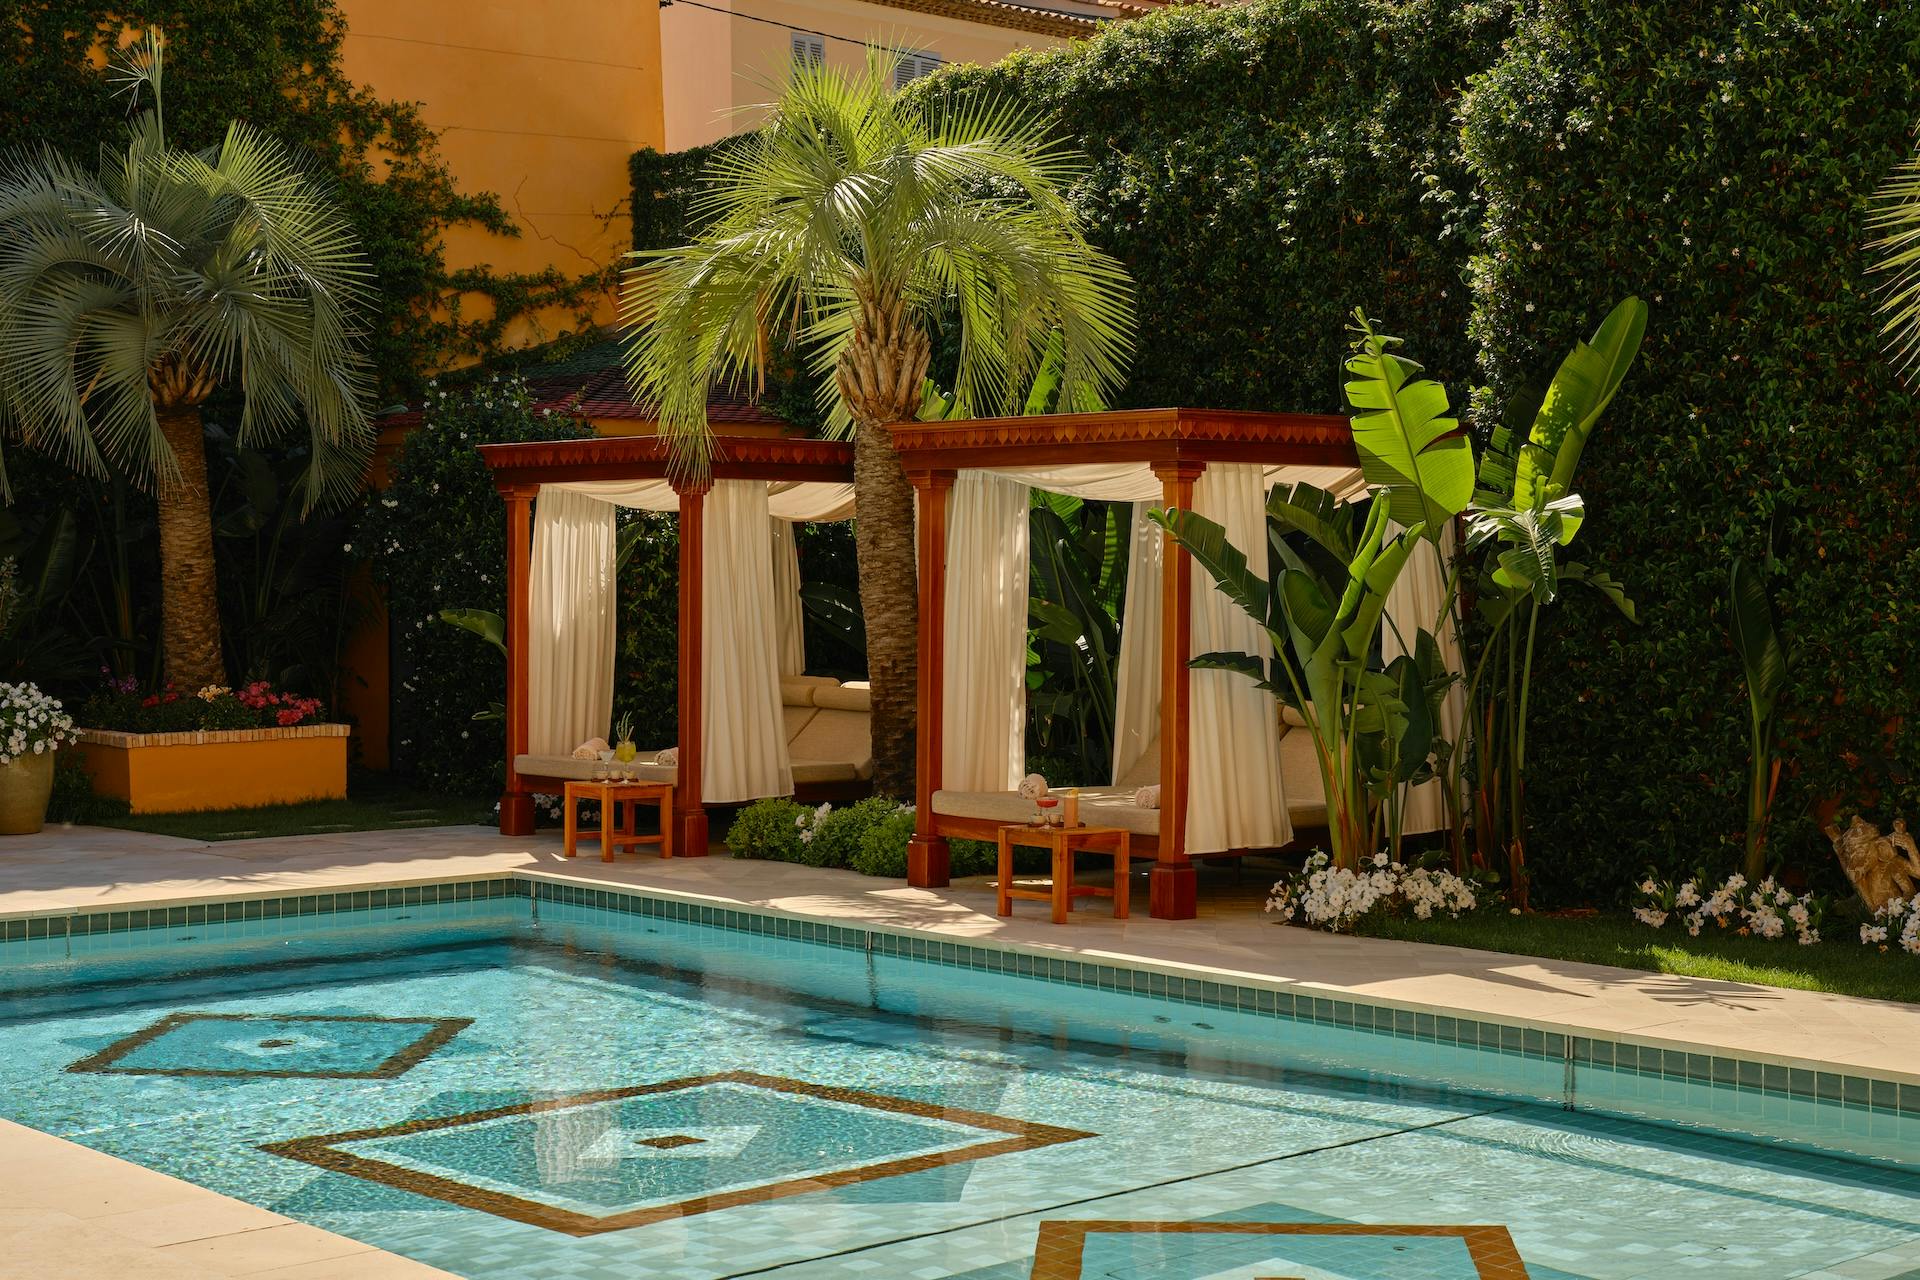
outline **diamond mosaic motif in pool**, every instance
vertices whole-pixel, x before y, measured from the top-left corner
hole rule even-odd
[[[225,1014],[179,1012],[66,1067],[67,1072],[225,1078],[269,1077],[282,1078],[385,1079],[399,1076],[426,1059],[473,1022],[471,1018],[407,1018],[334,1015]]]
[[[1041,1222],[1031,1280],[1205,1280],[1250,1277],[1281,1279],[1289,1267],[1360,1280],[1527,1280],[1528,1273],[1506,1229],[1500,1226],[1384,1225],[1337,1223],[1282,1223],[1208,1220],[1164,1221],[1095,1220]]]
[[[587,1236],[1089,1138],[1091,1133],[975,1111],[747,1072],[729,1072],[569,1096],[264,1145],[265,1151],[454,1204],[575,1236]]]

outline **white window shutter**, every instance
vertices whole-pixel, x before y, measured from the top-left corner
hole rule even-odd
[[[818,35],[796,31],[791,34],[791,53],[793,63],[798,66],[818,66],[824,64],[824,38]]]

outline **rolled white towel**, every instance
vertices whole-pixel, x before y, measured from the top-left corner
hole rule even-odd
[[[679,758],[677,747],[670,747],[657,752],[654,758],[654,764],[662,766],[676,766]]]
[[[1030,801],[1036,801],[1048,794],[1049,789],[1046,779],[1038,773],[1030,773],[1023,778],[1017,789],[1019,795]]]
[[[1132,799],[1133,805],[1140,808],[1156,809],[1160,807],[1161,787],[1157,784],[1139,787],[1134,793]]]
[[[593,760],[598,758],[599,753],[608,749],[608,744],[604,738],[596,737],[581,744],[572,751],[571,758],[585,760]]]

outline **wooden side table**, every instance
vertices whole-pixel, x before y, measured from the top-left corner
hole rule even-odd
[[[1052,923],[1065,924],[1072,898],[1080,896],[1112,897],[1116,920],[1129,917],[1129,882],[1131,834],[1124,829],[1100,826],[1054,827],[1021,824],[1000,826],[998,833],[998,915],[1010,916],[1014,898],[1050,901]],[[1013,889],[1012,849],[1016,845],[1046,848],[1051,851],[1052,883],[1047,892]],[[1108,853],[1114,857],[1114,888],[1108,889],[1073,883],[1073,854],[1080,851]]]
[[[613,862],[616,848],[658,843],[662,859],[672,857],[672,831],[673,783],[616,780],[567,780],[564,787],[564,856],[575,857],[578,832],[578,801],[596,799],[600,806],[600,844],[602,862]],[[635,833],[637,807],[641,804],[658,804],[660,813],[660,835],[640,835]],[[619,830],[615,830],[616,808],[626,806]]]

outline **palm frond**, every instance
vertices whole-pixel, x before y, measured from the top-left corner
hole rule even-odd
[[[1898,370],[1911,379],[1920,368],[1920,153],[1897,167],[1876,193],[1867,226],[1879,235],[1866,246],[1877,255],[1871,269],[1887,277],[1880,286],[1878,308],[1882,318],[1881,335]]]

